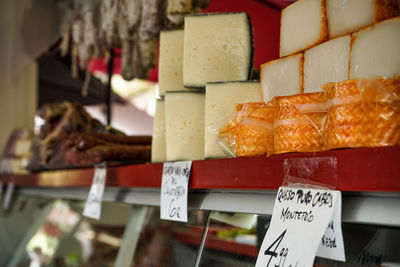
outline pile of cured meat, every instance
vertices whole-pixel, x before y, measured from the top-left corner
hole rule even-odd
[[[73,133],[64,141],[60,153],[61,157],[67,164],[78,165],[89,165],[111,160],[114,161],[148,161],[150,157],[151,136],[130,136],[110,134],[90,133]]]
[[[35,120],[37,131],[37,139],[34,145],[34,159],[29,169],[36,170],[46,168],[57,168],[71,166],[87,166],[106,161],[143,162],[149,161],[151,148],[151,136],[127,136],[119,131],[103,125],[97,120],[91,117],[79,103],[63,102],[62,103],[46,104],[37,112]]]

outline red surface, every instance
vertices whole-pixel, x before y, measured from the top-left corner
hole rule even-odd
[[[226,188],[237,189],[241,188],[250,189],[276,189],[282,184],[284,171],[283,162],[287,158],[335,157],[337,160],[337,174],[336,189],[344,191],[400,191],[400,147],[390,147],[386,148],[367,148],[336,150],[331,151],[308,153],[295,153],[278,155],[274,155],[268,158],[264,157],[248,158],[240,158],[233,160],[228,159],[201,161],[193,165],[193,176],[191,180],[191,186],[194,188]],[[329,184],[326,178],[324,170],[319,169],[310,178],[315,181]]]
[[[337,158],[337,170],[336,189],[344,191],[400,191],[400,147],[389,147],[387,148],[369,148],[349,149],[310,153],[297,153],[278,155],[274,155],[270,157],[239,158],[233,159],[218,159],[193,162],[189,188],[196,189],[276,189],[282,184],[284,171],[283,165],[285,159],[328,157]],[[74,187],[91,186],[93,174],[93,169],[81,169],[79,170],[71,170],[49,171],[31,175],[7,176],[0,176],[0,180],[6,183],[13,181],[16,185],[27,186]],[[107,185],[125,187],[161,187],[162,164],[139,164],[116,167],[109,167],[107,174]],[[331,183],[329,174],[324,167],[316,170],[310,178],[315,181],[327,184]]]
[[[253,257],[257,257],[258,252],[255,246],[244,244],[239,243],[226,239],[222,239],[212,235],[207,235],[205,244],[205,248],[218,250],[227,252],[237,254]],[[196,246],[200,245],[201,237],[202,233],[198,232],[180,231],[176,231],[174,234],[175,238],[181,242]]]
[[[259,1],[264,3],[265,4],[271,4],[276,7],[280,9],[282,9],[286,7],[296,1],[298,0],[259,0]]]

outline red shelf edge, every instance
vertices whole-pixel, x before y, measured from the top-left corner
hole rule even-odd
[[[337,158],[337,174],[336,189],[344,191],[400,191],[400,147],[386,147],[384,148],[366,148],[348,149],[309,153],[296,153],[276,155],[269,157],[256,157],[229,159],[217,159],[198,161],[193,161],[190,182],[190,189],[277,189],[283,182],[283,163],[285,159],[328,157]],[[0,181],[7,183],[13,182],[18,186],[68,187],[86,187],[91,185],[93,176],[93,168],[83,169],[61,170],[41,172],[37,174],[0,176]],[[116,167],[108,167],[106,185],[114,187],[153,187],[157,188],[161,187],[162,163],[152,164],[144,164],[128,165]],[[321,180],[317,177],[317,181]]]

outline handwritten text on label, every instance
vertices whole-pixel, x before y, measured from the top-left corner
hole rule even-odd
[[[96,167],[94,173],[93,182],[90,189],[83,213],[84,216],[95,219],[99,220],[101,215],[101,208],[103,195],[104,191],[106,175],[106,168],[104,167]]]
[[[336,201],[341,192],[330,190],[301,188],[287,187],[281,187],[278,191],[274,207],[270,226],[266,234],[257,259],[256,267],[304,267],[308,267],[313,265],[314,259],[322,237],[327,228],[332,216]],[[333,241],[327,239],[328,245]]]
[[[164,163],[163,170],[161,192],[161,219],[180,221],[187,222],[187,205],[188,185],[190,173],[191,165],[191,161],[182,161],[184,162]]]

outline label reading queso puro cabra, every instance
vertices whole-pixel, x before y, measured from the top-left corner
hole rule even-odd
[[[270,226],[264,238],[257,260],[256,267],[312,267],[317,251],[322,243],[322,239],[327,231],[328,227],[338,203],[341,204],[341,196],[340,191],[330,190],[286,187],[280,187],[277,194],[274,207]]]

